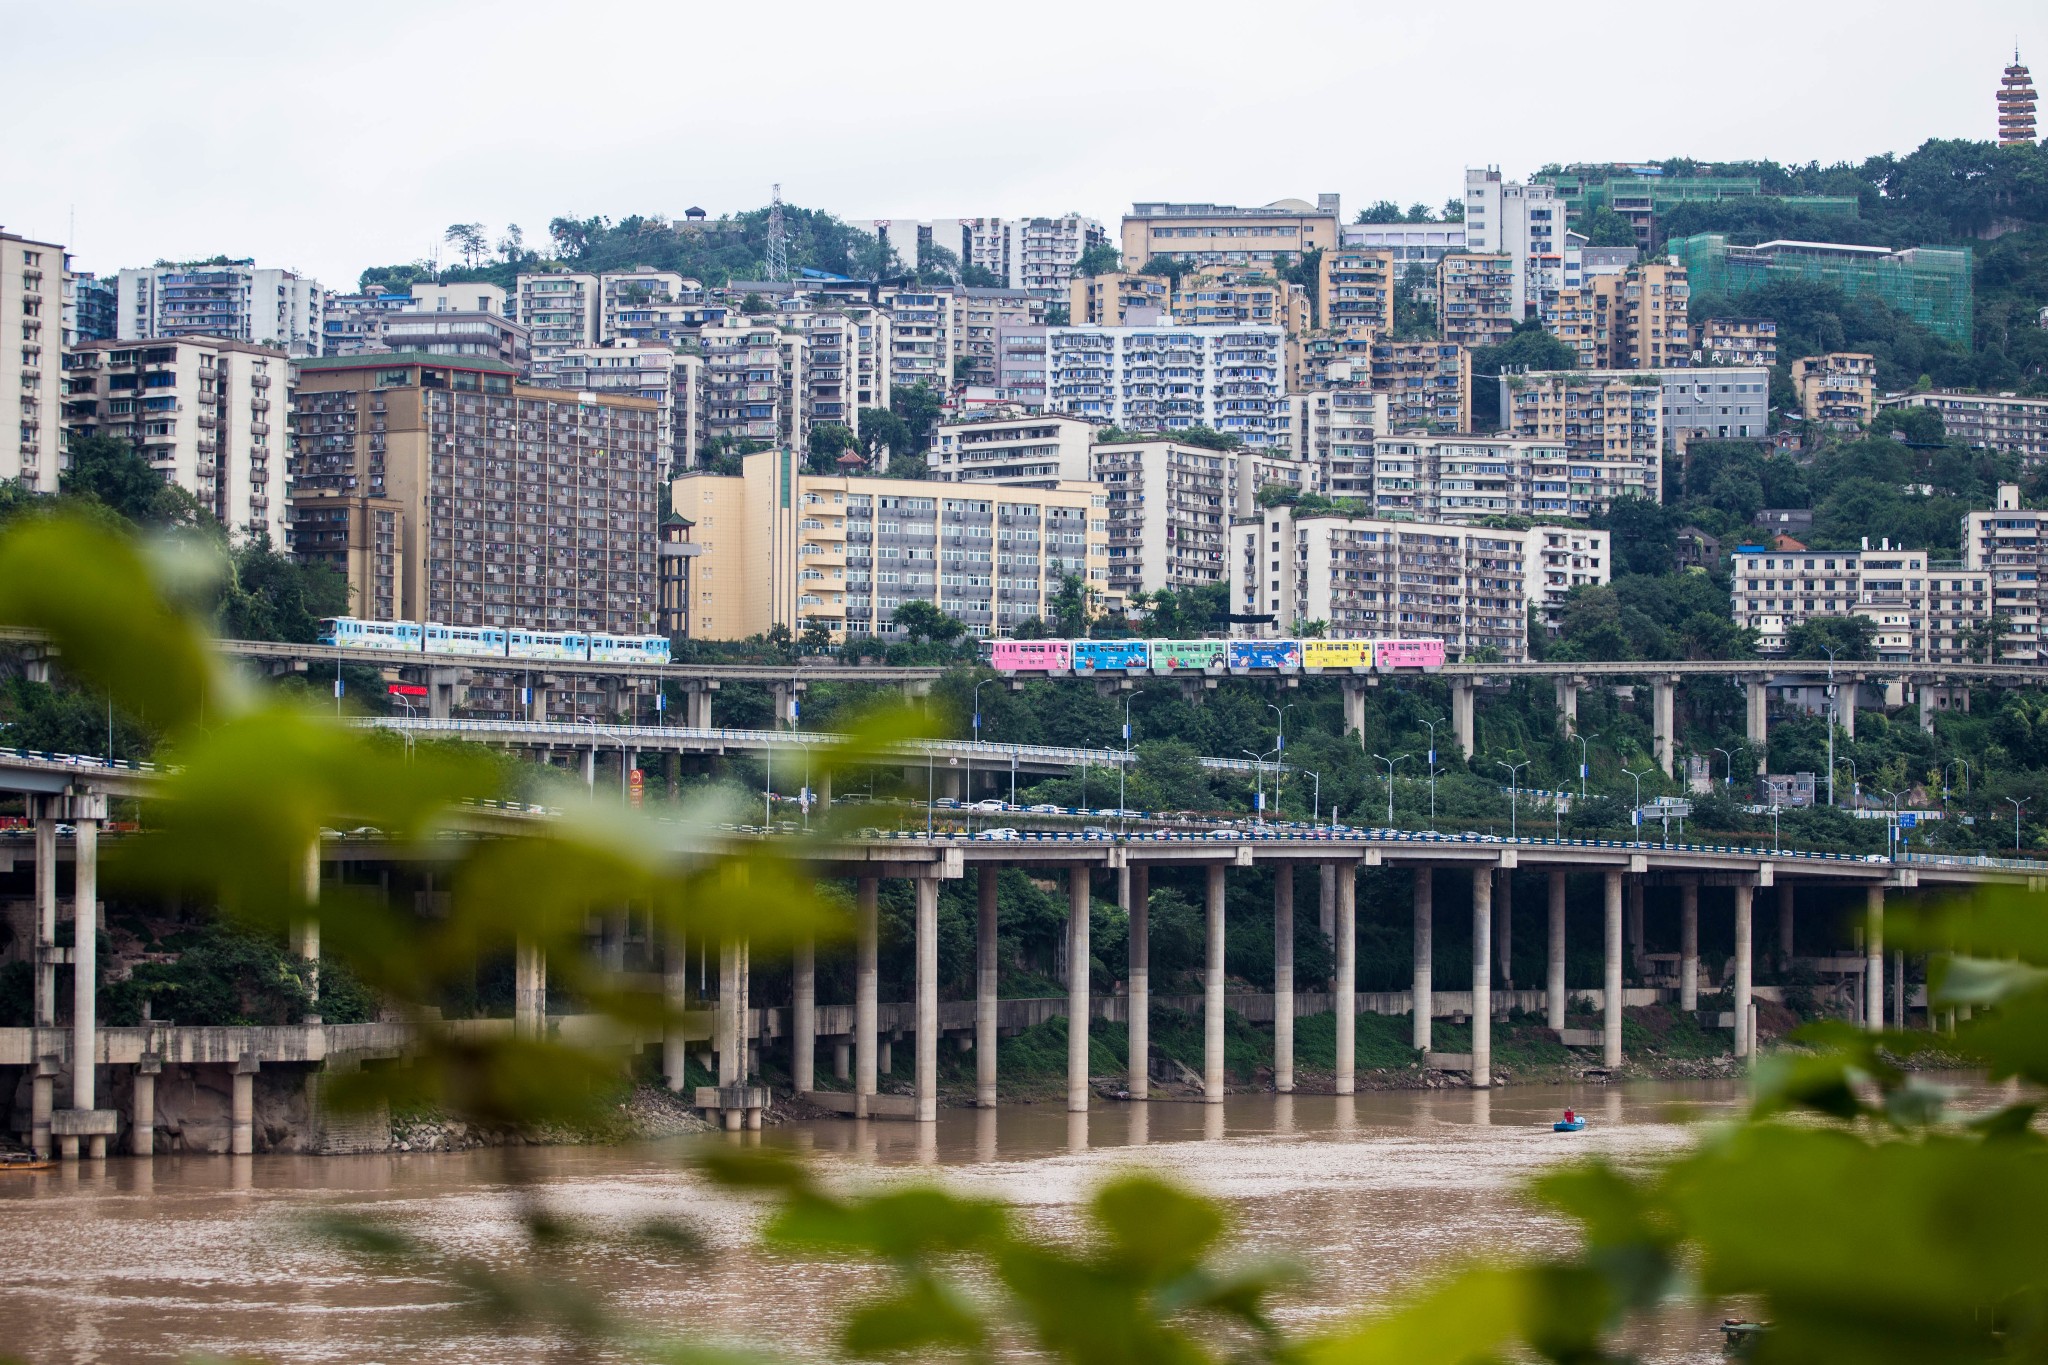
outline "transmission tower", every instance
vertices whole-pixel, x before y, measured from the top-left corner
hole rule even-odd
[[[773,186],[767,226],[766,257],[766,273],[768,281],[779,282],[789,278],[788,250],[782,208],[783,204],[779,183]]]

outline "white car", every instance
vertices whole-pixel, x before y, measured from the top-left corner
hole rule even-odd
[[[1013,841],[1022,839],[1020,831],[1014,828],[1004,827],[992,829],[985,829],[972,836],[978,840]]]

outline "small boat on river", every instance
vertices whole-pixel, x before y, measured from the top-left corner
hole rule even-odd
[[[1576,1132],[1583,1131],[1586,1126],[1586,1119],[1573,1110],[1567,1109],[1564,1113],[1563,1119],[1554,1123],[1552,1128],[1553,1132]]]

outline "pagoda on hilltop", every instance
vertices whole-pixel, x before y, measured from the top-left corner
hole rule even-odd
[[[2021,63],[2017,47],[2013,64],[2005,68],[1997,100],[2000,146],[2032,145],[2037,137],[2036,109],[2037,93],[2031,80],[2029,68]]]

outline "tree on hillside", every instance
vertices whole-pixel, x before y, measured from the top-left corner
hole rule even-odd
[[[1577,364],[1576,352],[1545,329],[1539,319],[1532,318],[1517,325],[1507,340],[1497,345],[1476,348],[1473,353],[1474,375],[1496,375],[1508,371],[1570,370]]]
[[[851,428],[839,423],[824,422],[814,425],[808,433],[806,468],[813,474],[838,474],[840,470],[837,462],[848,449],[859,449],[860,442]]]
[[[1599,247],[1630,247],[1638,244],[1634,227],[1629,221],[1610,209],[1603,208],[1581,216],[1574,229],[1588,236],[1588,245]]]
[[[466,267],[474,268],[487,247],[487,239],[483,223],[453,223],[444,231],[444,239],[457,247],[461,253]]]
[[[1381,199],[1360,210],[1356,216],[1355,223],[1360,225],[1397,223],[1402,221],[1402,212],[1398,204],[1391,200]]]
[[[511,264],[523,264],[529,254],[525,249],[523,229],[516,223],[510,223],[497,243],[497,250],[502,259]]]
[[[859,440],[864,454],[872,465],[880,466],[884,452],[897,453],[908,452],[912,447],[907,428],[901,418],[888,409],[864,408],[858,411]]]
[[[1610,531],[1612,564],[1616,574],[1669,575],[1675,568],[1675,535],[1680,523],[1672,508],[1652,499],[1631,496],[1613,500],[1607,513],[1594,519],[1594,525]]]
[[[325,564],[302,563],[274,550],[265,537],[232,551],[214,612],[216,632],[228,638],[306,644],[318,640],[321,618],[349,614],[349,588],[346,579]]]
[[[1171,439],[1178,443],[1212,450],[1225,451],[1241,448],[1244,444],[1243,438],[1233,433],[1227,433],[1205,426],[1196,426],[1171,433]]]
[[[1787,632],[1783,654],[1785,658],[1807,660],[1827,660],[1832,647],[1834,661],[1873,661],[1876,657],[1873,622],[1867,616],[1810,616]]]
[[[1417,340],[1434,338],[1438,332],[1436,310],[1422,295],[1433,287],[1433,278],[1423,263],[1410,263],[1396,285],[1394,295],[1394,335],[1397,340]]]
[[[1089,246],[1081,253],[1074,272],[1077,277],[1092,277],[1116,272],[1121,269],[1121,256],[1118,248],[1107,243],[1098,243]]]
[[[165,480],[131,444],[111,437],[95,436],[76,441],[69,449],[70,468],[60,476],[60,491],[66,495],[94,500],[140,527],[198,526],[212,521],[191,493]]]
[[[894,610],[891,617],[892,622],[913,644],[926,642],[945,644],[960,639],[967,629],[961,621],[945,613],[932,603],[921,599],[914,599],[903,603]]]

